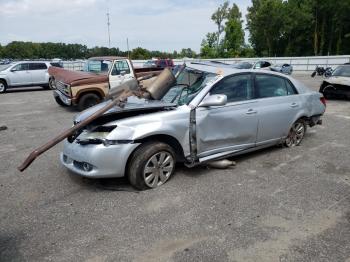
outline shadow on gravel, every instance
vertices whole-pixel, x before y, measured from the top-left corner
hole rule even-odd
[[[21,234],[12,233],[11,235],[0,235],[0,261],[4,262],[7,261],[25,261],[25,259],[22,255],[18,247],[20,243],[19,243],[23,237]]]
[[[18,93],[22,92],[21,93],[29,92],[46,91],[52,91],[52,90],[41,88],[43,87],[21,87],[17,88],[11,88],[7,89],[5,94],[8,93]]]

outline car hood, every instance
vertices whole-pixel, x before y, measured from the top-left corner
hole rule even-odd
[[[127,117],[137,115],[138,113],[143,114],[147,113],[151,113],[163,110],[169,110],[174,109],[178,106],[173,103],[169,103],[157,100],[150,100],[142,99],[135,97],[129,97],[126,104],[123,108],[116,106],[112,108],[103,114],[99,119],[103,122],[106,122],[116,120],[116,118]],[[89,108],[77,115],[74,119],[74,123],[78,123],[82,121],[106,105],[110,101],[105,101],[93,107]],[[108,119],[108,121],[102,121],[103,118]]]
[[[50,75],[54,77],[56,81],[60,81],[66,84],[73,86],[81,85],[86,84],[90,84],[108,82],[108,75],[91,73],[89,72],[77,71],[69,70],[57,67],[50,67],[48,71]]]
[[[325,81],[331,84],[346,85],[350,86],[350,77],[336,76],[332,76],[325,80]]]

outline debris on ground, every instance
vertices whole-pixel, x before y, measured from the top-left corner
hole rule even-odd
[[[208,167],[219,169],[226,169],[231,167],[236,166],[236,163],[237,162],[226,159],[221,159],[223,160],[212,161],[207,164]]]

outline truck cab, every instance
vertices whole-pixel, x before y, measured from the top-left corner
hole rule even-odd
[[[128,58],[111,56],[103,56],[101,57],[93,57],[87,60],[82,71],[73,71],[60,68],[50,68],[49,73],[54,80],[55,89],[53,94],[56,102],[62,106],[76,106],[80,112],[101,102],[109,92],[109,90],[118,86],[123,82],[131,79],[139,77],[154,71],[159,71],[162,69],[152,68],[134,68],[132,62]]]

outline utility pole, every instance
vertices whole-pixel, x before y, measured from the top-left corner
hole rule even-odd
[[[110,44],[111,44],[110,37],[110,16],[109,9],[107,9],[107,21],[108,33],[108,37],[109,49],[111,47]]]
[[[127,39],[127,45],[128,55],[129,60],[130,58],[129,46],[129,42],[127,37],[126,41]]]

